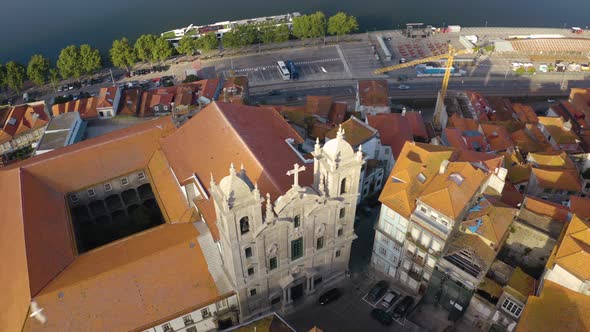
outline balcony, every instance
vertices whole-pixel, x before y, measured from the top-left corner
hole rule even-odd
[[[449,231],[446,227],[439,223],[433,220],[427,215],[421,211],[417,209],[411,214],[410,220],[418,225],[444,239],[448,238]]]
[[[409,272],[408,270],[408,276],[417,281],[420,282],[422,278],[422,271],[417,271],[413,269],[412,268]]]

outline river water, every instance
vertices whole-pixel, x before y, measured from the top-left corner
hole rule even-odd
[[[62,48],[71,44],[88,43],[106,53],[114,39],[125,36],[132,40],[144,33],[158,33],[191,24],[200,25],[221,21],[281,14],[298,11],[305,14],[320,10],[329,15],[341,11],[357,16],[362,31],[378,29],[391,29],[400,27],[409,22],[422,22],[436,26],[455,24],[466,26],[517,26],[553,27],[590,25],[590,0],[366,0],[362,1],[354,0],[220,0],[216,1],[192,0],[104,0],[96,1],[82,0],[1,0],[0,5],[0,62],[15,60],[26,63],[32,54],[39,53],[55,59]]]

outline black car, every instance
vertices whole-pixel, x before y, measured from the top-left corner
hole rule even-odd
[[[367,299],[372,302],[376,302],[378,300],[387,292],[388,286],[386,281],[382,280],[381,280],[369,291]]]
[[[272,90],[268,92],[268,95],[271,96],[279,95],[280,93],[280,91],[276,90]]]
[[[329,303],[337,299],[341,296],[341,293],[339,289],[335,288],[334,288],[322,294],[319,298],[318,302],[320,305],[324,305]]]
[[[385,311],[380,309],[373,309],[371,312],[371,316],[377,320],[384,325],[391,325],[393,322],[393,317]]]
[[[393,317],[397,319],[405,317],[407,313],[412,306],[414,302],[414,299],[410,296],[406,296],[405,298],[400,301],[393,311]]]

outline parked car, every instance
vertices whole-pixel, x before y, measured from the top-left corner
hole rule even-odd
[[[402,90],[406,90],[410,89],[410,86],[406,85],[400,85],[399,84],[398,89]]]
[[[393,322],[393,318],[390,314],[385,311],[381,309],[373,309],[371,312],[371,316],[377,320],[384,325],[391,325]]]
[[[406,62],[406,59],[402,57],[402,58],[399,59],[399,63],[401,64]]]
[[[74,85],[73,84],[69,84],[68,86],[68,90],[73,90],[74,89]]]
[[[393,291],[389,291],[385,296],[382,301],[382,306],[386,308],[387,309],[391,307],[397,300],[399,298],[399,294]]]
[[[369,301],[375,302],[381,298],[385,293],[387,290],[388,285],[386,281],[385,280],[381,280],[370,290],[367,297]]]
[[[407,313],[413,304],[414,300],[411,296],[407,296],[399,302],[393,311],[393,317],[397,319],[405,317]]]
[[[64,86],[60,85],[59,85],[57,89],[58,92],[60,92],[64,91]]]
[[[320,305],[324,305],[336,300],[337,299],[341,296],[341,293],[339,289],[335,288],[332,289],[320,295],[318,302]]]

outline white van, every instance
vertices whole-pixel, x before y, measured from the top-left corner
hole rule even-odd
[[[398,299],[399,296],[400,295],[392,291],[390,291],[390,292],[386,294],[382,301],[382,303],[383,307],[388,308],[390,308],[394,302]]]

